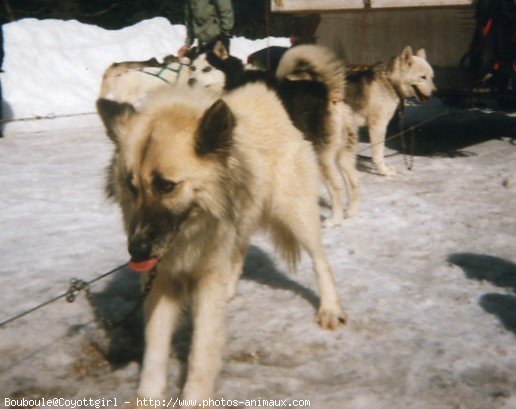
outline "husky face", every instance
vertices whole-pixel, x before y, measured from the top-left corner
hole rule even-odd
[[[225,76],[224,72],[216,68],[209,61],[209,53],[203,53],[194,60],[190,66],[188,85],[195,86],[201,86],[217,93],[221,93],[225,83]]]
[[[130,198],[130,210],[126,217],[128,233],[128,248],[133,261],[139,262],[155,258],[160,259],[170,251],[178,234],[195,224],[202,214],[216,218],[224,215],[225,205],[219,186],[220,177],[231,143],[234,118],[226,103],[219,99],[206,110],[180,108],[173,104],[154,112],[137,113],[131,105],[100,99],[97,104],[98,110],[108,130],[108,135],[115,140],[119,153],[119,159],[114,163],[118,170],[117,188],[119,197]]]
[[[399,65],[397,70],[393,74],[399,82],[403,96],[406,98],[415,98],[421,102],[428,100],[432,93],[436,89],[433,81],[434,75],[433,69],[426,59],[426,53],[424,49],[418,50],[414,56],[411,47],[406,47],[399,58]]]
[[[216,93],[220,94],[224,88],[226,76],[224,72],[225,63],[229,57],[229,52],[222,42],[219,39],[215,44],[212,50],[203,53],[193,60],[190,66],[189,79],[189,85],[194,86],[198,85]]]

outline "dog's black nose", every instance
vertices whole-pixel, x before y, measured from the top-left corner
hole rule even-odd
[[[151,258],[151,246],[148,241],[141,238],[134,238],[129,243],[128,250],[132,258],[132,260],[137,262],[146,260]]]
[[[190,78],[188,81],[188,85],[191,86],[196,85],[194,84],[198,81],[194,78]]]

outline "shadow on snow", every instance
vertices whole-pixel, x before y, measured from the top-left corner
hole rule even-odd
[[[115,367],[122,366],[132,361],[141,361],[143,350],[143,320],[139,274],[131,271],[127,267],[118,271],[103,291],[91,294],[91,303],[98,321],[108,337],[109,344],[107,351],[103,351],[107,360]],[[301,285],[278,270],[270,256],[255,246],[250,246],[245,261],[243,279],[254,281],[272,288],[290,291],[304,299],[316,309],[319,303],[319,298],[314,291]],[[192,331],[192,323],[190,311],[187,309],[181,322],[173,337],[172,342],[175,355],[181,362],[185,362],[188,354]]]
[[[462,268],[467,278],[481,281],[486,280],[499,287],[512,290],[516,294],[516,264],[500,258],[486,255],[482,255],[470,253],[456,253],[448,256],[447,261]],[[506,329],[516,334],[516,295],[510,294],[492,293],[482,294],[479,300],[479,304],[485,311],[498,317]]]

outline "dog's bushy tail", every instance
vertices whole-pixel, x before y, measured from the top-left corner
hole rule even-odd
[[[345,85],[345,69],[344,64],[333,51],[323,46],[307,44],[296,46],[288,50],[283,56],[280,61],[276,73],[277,80],[310,80],[322,82],[326,85],[328,92],[331,101],[341,101],[344,99]]]

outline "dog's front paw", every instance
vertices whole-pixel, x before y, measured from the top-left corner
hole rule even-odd
[[[391,165],[388,166],[382,163],[383,164],[378,164],[376,165],[377,171],[381,176],[394,176],[397,174],[396,171],[395,167]]]
[[[320,309],[317,315],[316,320],[320,327],[327,330],[336,330],[339,326],[347,323],[347,318],[346,314],[339,309],[333,310],[335,309]]]

